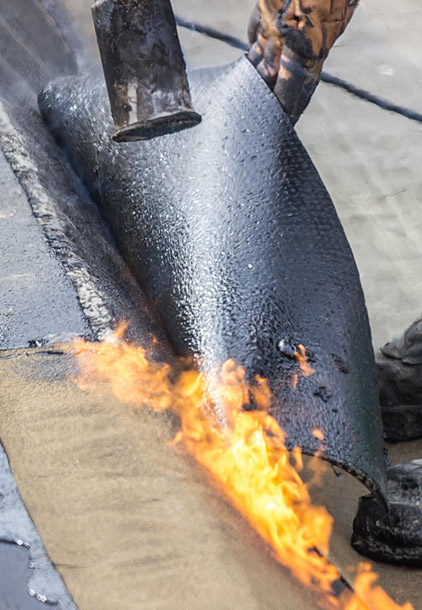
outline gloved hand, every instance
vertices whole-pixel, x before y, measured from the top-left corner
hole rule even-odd
[[[332,46],[345,29],[351,18],[359,0],[259,0],[251,16],[248,31],[248,36],[250,48],[248,56],[266,82],[273,90],[291,121],[295,123],[307,105],[318,83],[323,64]]]

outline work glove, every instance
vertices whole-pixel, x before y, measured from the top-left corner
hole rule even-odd
[[[252,14],[248,28],[249,50],[248,57],[278,98],[290,120],[295,123],[307,105],[318,83],[323,64],[332,46],[345,29],[351,18],[359,0],[259,0]]]

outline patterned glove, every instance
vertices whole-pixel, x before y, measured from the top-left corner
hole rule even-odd
[[[273,90],[291,121],[295,123],[307,105],[318,83],[323,64],[332,46],[345,29],[351,18],[359,0],[259,0],[252,14],[248,29],[248,36],[250,48],[248,56],[266,82]]]

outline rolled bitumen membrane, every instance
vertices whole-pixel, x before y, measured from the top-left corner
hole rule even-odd
[[[400,338],[389,343],[381,349],[382,355],[377,362],[381,406],[385,437],[392,442],[397,442],[422,438],[422,319],[410,326]]]
[[[258,375],[268,378],[273,395],[272,413],[286,432],[288,447],[299,446],[308,455],[323,451],[324,458],[357,476],[381,498],[385,491],[382,431],[373,352],[367,314],[355,262],[330,197],[280,105],[246,57],[219,69],[196,71],[189,77],[194,104],[203,117],[203,124],[188,131],[143,142],[120,145],[110,140],[113,129],[104,83],[91,78],[57,80],[40,95],[40,108],[46,121],[110,223],[121,252],[149,298],[176,353],[190,356],[205,373],[231,358],[244,367],[250,381]],[[303,344],[314,374],[304,375],[293,353]],[[323,441],[314,434],[315,428],[323,431]]]
[[[387,477],[388,482],[389,512],[384,512],[373,496],[365,496],[360,499],[358,512],[354,521],[353,527],[352,546],[360,553],[376,560],[415,567],[422,567],[422,460],[412,460],[398,465],[388,470]]]

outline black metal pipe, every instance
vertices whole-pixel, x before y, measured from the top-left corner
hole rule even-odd
[[[112,138],[117,142],[147,139],[181,130],[198,124],[202,118],[193,109],[186,72],[186,68],[178,38],[176,24],[170,0],[99,0],[91,7],[115,128]]]

